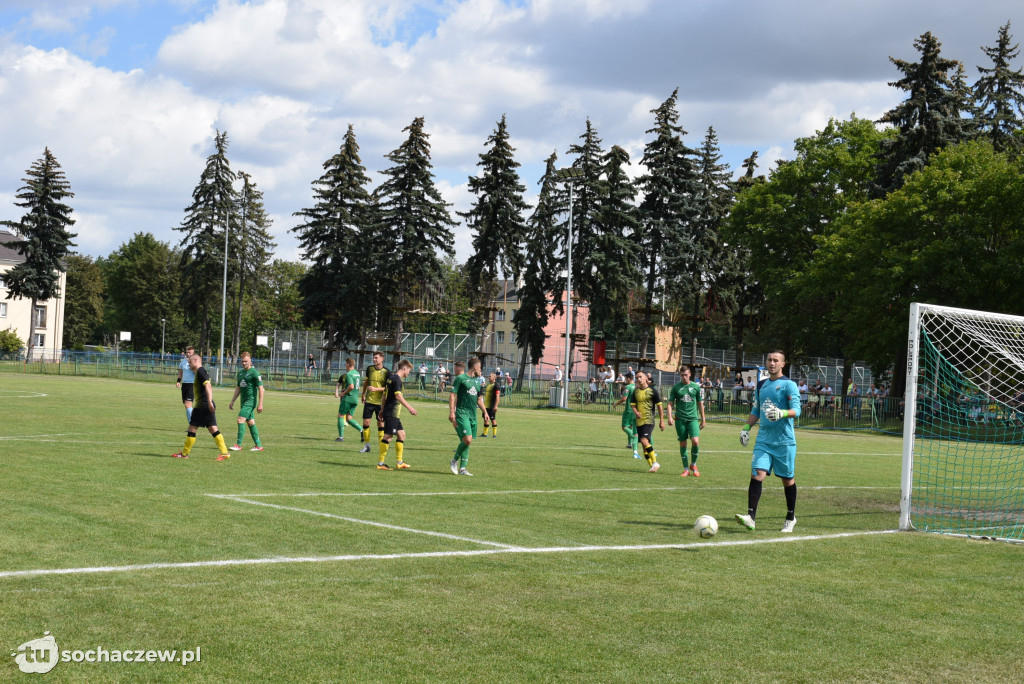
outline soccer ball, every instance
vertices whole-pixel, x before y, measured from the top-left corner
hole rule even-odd
[[[718,528],[718,524],[716,519],[709,515],[701,515],[696,521],[694,528],[695,532],[702,538],[710,538],[717,534]]]

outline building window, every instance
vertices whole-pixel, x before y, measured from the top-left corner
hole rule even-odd
[[[0,302],[0,318],[6,318],[7,316],[7,303],[3,302]]]
[[[37,305],[35,309],[35,313],[33,321],[35,328],[46,328],[46,306],[41,306]]]
[[[497,344],[502,345],[505,343],[505,332],[503,331],[497,331],[496,336],[497,334]]]
[[[506,321],[506,313],[504,309],[497,309],[495,319],[497,321]]]
[[[512,330],[510,334],[510,340],[511,344],[516,344],[517,340],[517,336],[516,331]]]
[[[35,334],[33,337],[33,343],[34,347],[41,348],[45,347],[45,334]]]

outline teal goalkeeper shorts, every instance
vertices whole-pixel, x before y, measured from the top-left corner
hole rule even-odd
[[[752,460],[752,475],[756,475],[759,470],[772,474],[784,479],[794,478],[795,474],[795,467],[796,445],[775,445],[767,446],[755,445]]]

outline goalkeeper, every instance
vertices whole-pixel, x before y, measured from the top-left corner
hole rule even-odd
[[[746,514],[736,514],[736,520],[750,530],[755,529],[755,519],[764,479],[772,472],[782,480],[787,508],[786,519],[781,531],[785,533],[793,532],[796,523],[795,508],[797,493],[795,478],[796,443],[793,420],[800,415],[800,397],[797,385],[782,373],[785,365],[785,354],[778,350],[768,354],[766,362],[769,378],[757,387],[751,412],[741,432],[740,441],[745,447],[748,443],[750,427],[759,422],[759,429],[753,452],[750,483],[748,489],[748,509]]]

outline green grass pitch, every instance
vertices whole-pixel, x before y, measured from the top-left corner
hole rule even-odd
[[[893,533],[898,515],[900,440],[892,437],[799,431],[797,529],[791,537],[779,533],[786,508],[778,479],[767,481],[754,533],[736,525],[732,514],[745,511],[750,452],[738,444],[738,424],[711,425],[702,433],[701,478],[680,478],[679,450],[672,429],[654,436],[662,471],[654,475],[626,449],[618,417],[531,410],[501,410],[499,438],[476,440],[469,459],[473,478],[452,476],[448,466],[456,440],[443,405],[410,399],[421,414],[405,417],[408,471],[376,471],[376,454],[358,454],[358,433],[347,428],[345,443],[336,443],[334,397],[269,392],[259,422],[265,452],[233,452],[231,460],[218,464],[213,439],[202,430],[190,460],[171,459],[185,438],[184,412],[174,386],[83,377],[0,374],[0,635],[5,645],[0,681],[25,680],[12,656],[20,645],[50,632],[61,650],[202,649],[199,663],[60,663],[37,681],[512,682],[941,682],[1018,681],[1024,669],[1023,547],[919,533]],[[235,414],[227,409],[230,390],[216,390],[221,428],[229,445],[235,437]],[[701,541],[690,528],[700,514],[713,514],[721,525],[717,537]]]

